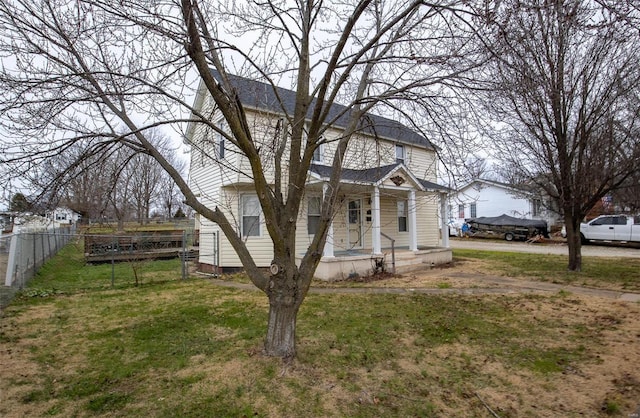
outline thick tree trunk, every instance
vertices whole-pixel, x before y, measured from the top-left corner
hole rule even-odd
[[[569,222],[565,222],[565,226],[567,235],[567,240],[569,256],[568,270],[577,272],[581,271],[582,263],[581,247],[582,245],[581,237],[579,229],[579,223],[572,220]]]
[[[296,354],[296,347],[295,343],[296,333],[296,323],[299,304],[295,302],[295,297],[286,295],[274,295],[270,297],[270,303],[268,325],[264,348],[264,354],[268,356],[287,358],[293,358]]]

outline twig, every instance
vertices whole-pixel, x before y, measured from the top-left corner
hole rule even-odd
[[[500,418],[500,416],[489,407],[489,406],[481,397],[476,391],[475,394],[477,397],[490,413],[496,418]]]

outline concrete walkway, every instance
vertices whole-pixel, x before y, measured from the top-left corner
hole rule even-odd
[[[459,274],[455,277],[473,279],[474,286],[483,283],[498,287],[479,287],[457,288],[422,288],[400,287],[394,288],[372,287],[333,287],[311,288],[309,293],[314,294],[426,294],[442,295],[453,294],[468,295],[534,293],[556,293],[563,291],[574,294],[640,303],[640,294],[575,286],[564,285],[542,282],[521,280],[504,277],[492,276]],[[211,283],[218,286],[249,290],[259,290],[251,284],[226,281],[219,279],[209,279]]]

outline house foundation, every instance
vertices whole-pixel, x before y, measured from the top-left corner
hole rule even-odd
[[[356,277],[371,275],[383,268],[385,272],[393,272],[393,258],[395,258],[395,274],[403,274],[428,268],[452,262],[452,253],[451,248],[439,248],[420,249],[416,251],[402,250],[395,252],[395,257],[389,252],[384,252],[380,255],[376,255],[360,253],[351,253],[322,258],[316,270],[315,278],[320,280],[331,281],[345,280]]]

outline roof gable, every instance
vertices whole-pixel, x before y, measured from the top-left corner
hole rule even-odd
[[[429,181],[417,178],[407,167],[400,163],[390,165],[359,170],[353,169],[343,169],[341,173],[341,182],[364,184],[375,186],[383,186],[385,182],[390,181],[396,186],[400,186],[408,179],[414,186],[425,191],[433,191],[444,192],[449,190],[445,187]],[[310,167],[311,174],[320,179],[326,179],[330,178],[333,168],[329,166],[313,164]],[[402,182],[396,184],[398,176],[402,178]],[[397,174],[403,173],[406,179]]]

